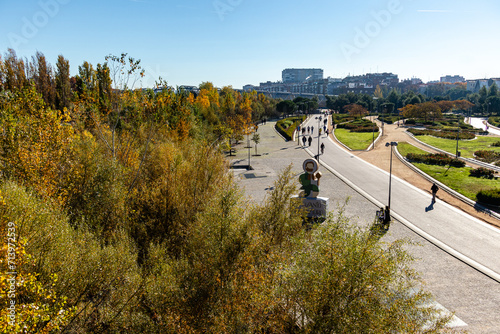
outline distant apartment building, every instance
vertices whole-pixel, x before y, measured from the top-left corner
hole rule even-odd
[[[377,86],[384,87],[389,89],[398,87],[399,79],[397,75],[392,73],[370,73],[358,76],[350,76],[343,79],[329,77],[323,80],[323,70],[319,69],[286,69],[282,71],[283,81],[279,82],[273,82],[269,81],[261,83],[257,86],[249,85],[244,85],[243,90],[254,90],[262,92],[273,93],[311,94],[318,95],[335,95],[344,94],[349,92],[358,93],[373,94]],[[410,79],[410,83],[416,85],[421,83],[421,79]]]
[[[251,85],[252,84],[247,84],[242,87],[243,91],[249,92],[255,90],[259,90],[259,86]]]
[[[404,92],[411,90],[411,91],[418,92],[423,84],[422,80],[419,78],[412,77],[414,78],[409,79],[405,79],[399,82],[397,86],[397,88]]]
[[[479,91],[482,87],[486,87],[486,89],[488,89],[494,84],[496,84],[499,88],[500,86],[500,78],[492,78],[488,79],[484,79],[468,80],[466,81],[467,85],[467,91],[474,92],[479,92]]]
[[[285,84],[297,84],[305,82],[310,82],[323,80],[323,69],[284,69],[282,72],[282,82]]]
[[[465,82],[465,78],[461,76],[457,75],[451,76],[452,75],[447,75],[440,78],[440,82],[452,83]]]
[[[368,73],[368,74],[356,76],[349,76],[343,79],[341,83],[337,83],[333,89],[331,89],[330,94],[333,95],[343,94],[351,92],[356,93],[373,94],[377,86],[383,87],[384,86],[390,89],[395,87],[399,84],[399,79],[397,75],[392,73]]]

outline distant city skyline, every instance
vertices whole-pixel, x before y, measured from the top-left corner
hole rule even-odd
[[[319,68],[324,70],[324,77],[341,78],[369,73],[391,72],[398,75],[400,79],[420,78],[423,82],[436,81],[447,75],[458,75],[467,79],[500,78],[500,68],[497,64],[500,48],[494,37],[500,26],[500,3],[494,0],[462,1],[361,0],[354,2],[320,0],[308,1],[218,0],[177,3],[158,0],[111,0],[106,1],[48,0],[0,1],[0,51],[2,55],[12,47],[19,57],[31,57],[39,50],[53,66],[59,53],[69,60],[72,76],[77,73],[79,65],[86,61],[96,65],[105,61],[105,56],[124,52],[141,61],[147,75],[142,82],[142,87],[151,87],[160,76],[172,86],[189,85],[197,86],[207,80],[219,87],[230,85],[236,89],[248,84],[257,85],[261,82],[281,80],[282,70],[288,68]]]

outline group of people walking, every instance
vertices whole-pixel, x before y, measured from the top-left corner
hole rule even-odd
[[[302,136],[302,140],[303,146],[311,146],[313,140],[312,136],[314,132],[314,126],[301,127],[299,126],[297,130],[298,130],[299,135],[301,132]],[[322,136],[322,132],[326,134],[327,138],[329,134],[329,130],[327,128],[327,119],[325,119],[324,125],[323,129],[319,128],[318,132],[318,136]],[[324,154],[325,148],[325,144],[322,142],[320,146],[321,154]]]

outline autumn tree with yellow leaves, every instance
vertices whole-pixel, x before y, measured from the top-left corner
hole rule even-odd
[[[290,166],[282,172],[262,205],[249,206],[232,178],[224,152],[229,137],[252,132],[258,119],[276,115],[276,101],[256,92],[239,92],[229,87],[218,89],[207,81],[191,93],[166,88],[159,92],[130,89],[134,78],[115,76],[112,61],[120,68],[139,69],[139,62],[123,55],[96,66],[84,61],[75,77],[68,79],[68,63],[62,58],[58,59],[56,79],[43,76],[50,65],[39,56],[38,78],[29,72],[25,63],[10,50],[0,62],[0,235],[16,240],[0,250],[0,289],[3,296],[15,288],[16,322],[3,321],[11,313],[6,307],[0,308],[0,333],[102,333],[313,333],[335,331],[340,333],[389,332],[414,332],[426,326],[427,333],[438,333],[446,321],[424,305],[430,296],[424,291],[412,294],[410,290],[419,286],[419,277],[410,267],[411,257],[405,253],[401,241],[386,245],[375,241],[367,231],[357,229],[339,212],[330,215],[326,223],[306,231],[303,227],[303,214],[290,198],[298,189]],[[55,107],[43,92],[49,81],[56,89]],[[16,262],[15,283],[6,275],[12,255]]]

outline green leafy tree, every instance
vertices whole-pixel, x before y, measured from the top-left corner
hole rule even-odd
[[[388,95],[387,98],[388,102],[394,104],[394,107],[397,108],[400,106],[400,102],[401,96],[400,92],[396,89],[392,89]]]
[[[283,115],[294,112],[296,109],[297,108],[295,103],[292,101],[288,100],[284,100],[279,102],[276,107],[277,111],[282,115]]]
[[[488,97],[500,96],[499,95],[499,89],[496,83],[494,81],[493,83],[490,87],[488,91]]]

